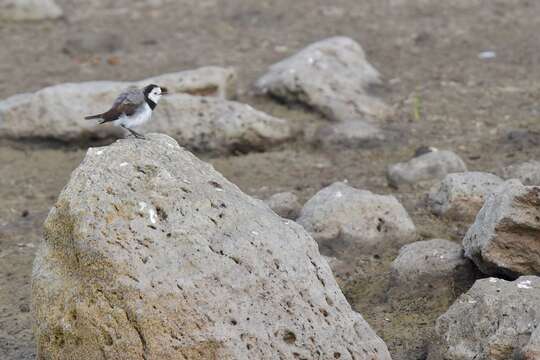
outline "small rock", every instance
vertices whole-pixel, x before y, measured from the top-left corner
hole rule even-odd
[[[518,179],[525,185],[536,185],[540,186],[540,161],[532,160],[527,162],[519,164],[507,166],[501,170],[501,176],[505,179]]]
[[[428,205],[433,213],[439,216],[443,216],[458,221],[473,222],[478,212],[483,205],[485,198],[495,190],[504,180],[495,175],[487,173],[478,172],[450,173],[439,184],[432,188],[428,196]]]
[[[394,196],[387,196],[374,194],[369,191],[355,189],[344,183],[337,182],[321,190],[306,203],[302,209],[297,222],[306,228],[319,244],[322,253],[331,255],[355,245],[365,251],[373,250],[389,242],[404,243],[410,242],[416,238],[415,226],[406,211]]]
[[[290,192],[283,192],[274,194],[265,201],[270,208],[277,214],[282,217],[294,220],[297,218],[301,208],[302,207],[297,197],[294,193]]]
[[[348,121],[335,124],[322,125],[318,128],[313,137],[312,142],[316,145],[322,146],[326,148],[340,147],[349,148],[373,148],[382,145],[386,139],[385,133],[376,126],[364,121]]]
[[[474,267],[471,261],[464,257],[462,246],[448,240],[435,239],[424,241],[420,241],[405,245],[400,249],[398,257],[391,263],[391,282],[390,297],[405,297],[432,296],[440,294],[452,294],[468,288],[474,282],[475,274]]]
[[[284,222],[262,202],[243,193],[208,164],[204,163],[164,135],[148,134],[146,141],[120,140],[107,147],[89,149],[83,162],[73,173],[45,222],[45,234],[34,263],[32,278],[32,299],[38,357],[45,359],[273,359],[279,354],[286,358],[316,359],[327,353],[343,359],[370,359],[391,360],[387,347],[360,315],[352,310],[335,280],[327,263],[320,255],[316,244],[305,230],[292,221]]]
[[[55,19],[60,18],[63,14],[62,9],[58,6],[54,0],[0,0],[0,20],[16,21],[39,20]]]
[[[448,173],[463,172],[467,171],[464,161],[457,155],[453,152],[443,150],[430,152],[413,158],[407,162],[398,163],[388,166],[386,174],[390,186],[397,187],[408,184],[411,185],[423,181],[430,181],[443,179]]]
[[[459,297],[446,313],[437,320],[435,331],[435,342],[430,346],[428,360],[498,360],[523,359],[519,354],[523,352],[525,346],[537,329],[540,321],[540,278],[533,276],[524,276],[512,282],[494,278],[488,278],[476,281],[472,288],[466,293]]]
[[[488,196],[474,223],[469,229],[463,241],[466,256],[473,260],[481,271],[489,275],[502,275],[514,278],[520,275],[540,273],[540,187],[534,186],[524,186],[517,180],[510,180],[505,182],[492,194]]]
[[[25,209],[25,211],[24,209],[21,213],[21,217],[25,218],[28,217],[29,213],[29,211]]]
[[[291,57],[271,66],[268,72],[256,82],[255,87],[259,92],[264,94],[268,93],[285,101],[303,103],[319,111],[332,120],[340,121],[363,120],[368,116],[383,118],[387,117],[391,112],[390,108],[379,99],[368,94],[368,85],[380,83],[379,73],[366,59],[362,47],[352,39],[345,37],[333,37],[312,44]]]

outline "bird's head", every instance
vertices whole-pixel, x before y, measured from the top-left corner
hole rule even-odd
[[[168,93],[167,89],[154,84],[150,84],[145,87],[143,91],[144,93],[145,98],[146,98],[157,104],[163,95],[167,95]]]

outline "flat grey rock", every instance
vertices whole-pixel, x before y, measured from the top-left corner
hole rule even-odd
[[[491,275],[503,275],[511,277],[530,274],[531,275],[540,273],[540,187],[534,186],[524,186],[517,180],[507,180],[495,192],[488,197],[478,214],[474,223],[469,229],[463,240],[463,244],[466,256],[473,260],[482,272]]]
[[[428,196],[428,205],[434,214],[454,220],[472,223],[480,209],[483,205],[486,197],[494,191],[504,181],[496,175],[488,173],[476,172],[450,173],[438,184],[432,188]]]
[[[406,243],[416,239],[416,229],[407,212],[394,196],[373,194],[369,191],[356,189],[344,183],[337,182],[321,190],[310,199],[304,206],[297,221],[309,232],[318,243],[323,253],[332,255],[336,252],[343,251],[352,246],[357,247],[365,251],[373,250],[389,243]]]
[[[372,84],[380,84],[380,77],[378,71],[367,61],[362,47],[352,39],[345,37],[333,37],[311,44],[296,54],[271,66],[268,72],[256,82],[255,87],[261,94],[268,94],[288,102],[300,102],[319,111],[331,120],[340,121],[363,120],[367,117],[385,118],[391,114],[391,109],[381,100],[368,94],[368,87]]]
[[[83,162],[72,174],[45,222],[44,239],[37,252],[32,275],[32,301],[35,320],[34,330],[38,357],[60,359],[292,359],[296,358],[317,359],[331,358],[368,360],[372,359],[391,360],[386,346],[359,314],[353,311],[340,290],[327,263],[320,255],[316,243],[302,227],[273,213],[264,203],[245,194],[211,167],[183,149],[171,138],[164,135],[150,134],[147,140],[125,139],[106,147],[89,149]]]
[[[391,186],[398,187],[401,185],[410,185],[419,183],[423,181],[427,181],[442,180],[448,173],[464,172],[468,170],[464,162],[458,155],[453,152],[445,150],[437,150],[415,157],[408,161],[398,163],[388,166],[386,174],[388,181]]]
[[[524,348],[531,340],[531,333],[536,333],[540,320],[540,278],[533,276],[524,276],[512,282],[494,278],[479,279],[468,292],[459,297],[449,310],[438,319],[436,325],[436,340],[430,347],[428,360],[488,360],[537,359],[537,357],[523,357],[524,353],[532,348]]]

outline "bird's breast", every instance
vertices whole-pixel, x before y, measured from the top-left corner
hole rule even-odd
[[[146,102],[144,105],[142,105],[140,109],[135,112],[132,116],[126,117],[123,120],[123,125],[129,128],[136,127],[141,125],[145,123],[150,119],[152,115],[152,111]]]

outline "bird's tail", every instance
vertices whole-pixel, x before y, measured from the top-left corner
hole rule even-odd
[[[84,118],[85,120],[98,119],[102,118],[103,114],[95,114],[97,115],[93,115],[87,116]]]

